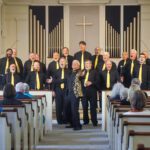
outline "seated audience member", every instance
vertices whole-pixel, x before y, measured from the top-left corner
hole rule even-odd
[[[19,99],[31,99],[29,96],[25,95],[24,94],[24,83],[20,82],[18,83],[17,83],[15,87],[16,89],[16,98]]]
[[[110,100],[120,100],[120,90],[124,89],[124,85],[122,83],[118,82],[116,83],[115,83],[112,89],[111,96],[110,95]]]
[[[24,95],[31,97],[29,98],[34,98],[34,96],[29,93],[29,89],[30,89],[29,85],[26,83],[22,84],[24,85]]]
[[[4,88],[3,93],[4,100],[0,101],[0,105],[22,105],[23,103],[15,98],[16,96],[16,92],[14,86],[10,84],[6,84]]]
[[[128,101],[130,101],[130,97],[132,97],[135,91],[140,90],[140,86],[136,84],[131,84],[131,85],[128,91]]]
[[[128,100],[128,88],[122,88],[120,91],[120,96],[121,104],[124,105],[130,105],[130,102]]]
[[[141,91],[141,90],[138,90],[134,91],[132,95],[129,96],[130,101],[131,105],[131,110],[129,112],[123,113],[127,115],[130,114],[128,115],[133,114],[141,115],[140,114],[142,115],[147,114],[149,115],[150,113],[150,111],[145,109],[144,108],[146,104],[147,99],[144,93],[144,92]]]

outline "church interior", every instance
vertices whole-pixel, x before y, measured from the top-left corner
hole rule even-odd
[[[0,150],[150,150],[150,0],[0,0],[0,136]]]

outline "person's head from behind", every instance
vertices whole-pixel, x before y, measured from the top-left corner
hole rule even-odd
[[[139,79],[137,78],[133,78],[131,82],[131,86],[132,85],[134,84],[139,86],[140,88],[141,83]]]
[[[86,42],[85,41],[81,41],[80,40],[79,45],[81,52],[84,52],[86,49]]]
[[[16,94],[16,92],[14,86],[10,84],[6,84],[3,90],[3,97],[7,99],[10,99],[13,98],[11,99],[15,98]]]
[[[15,87],[16,91],[16,92],[23,93],[24,93],[24,83],[20,82],[18,83],[17,83]]]
[[[128,88],[121,88],[120,91],[120,100],[127,100],[128,96]]]
[[[140,90],[140,86],[136,84],[131,84],[131,85],[128,91],[128,101],[130,101],[130,99],[133,95],[135,91]]]
[[[29,85],[27,83],[23,83],[24,88],[24,92],[27,93],[29,93],[29,89],[30,89]]]
[[[146,104],[146,99],[147,101],[145,94],[140,90],[136,90],[135,92],[134,90],[132,97],[130,97],[131,109],[134,111],[143,111],[143,107],[144,108]]]
[[[80,62],[77,60],[73,60],[72,65],[73,72],[74,71],[81,69],[80,68]]]

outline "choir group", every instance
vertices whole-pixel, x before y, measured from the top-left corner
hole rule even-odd
[[[97,126],[98,123],[97,118],[97,100],[101,100],[101,90],[111,90],[114,84],[118,82],[122,83],[126,88],[130,87],[132,78],[138,78],[141,83],[141,90],[150,90],[150,60],[147,53],[143,52],[138,55],[136,50],[132,49],[129,55],[126,51],[122,53],[122,59],[117,66],[110,58],[109,52],[104,52],[102,53],[100,48],[95,48],[95,53],[92,57],[91,53],[86,50],[86,41],[80,41],[79,44],[80,51],[73,56],[69,55],[69,49],[66,47],[63,48],[60,55],[57,51],[53,53],[53,60],[49,63],[47,70],[45,64],[41,62],[38,54],[30,53],[29,58],[23,65],[21,59],[17,57],[17,49],[10,49],[10,48],[6,50],[6,56],[0,59],[0,89],[3,89],[6,84],[10,84],[14,86],[20,82],[24,82],[28,84],[31,90],[51,90],[55,99],[56,105],[56,116],[58,124],[64,124],[69,123],[70,125],[66,128],[73,128],[74,130],[78,130],[82,129],[82,125],[80,124],[79,109],[79,103],[81,99],[83,110],[83,125],[89,124],[89,120],[88,108],[90,103],[90,113],[91,119],[93,126]]]

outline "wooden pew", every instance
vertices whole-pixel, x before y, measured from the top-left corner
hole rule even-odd
[[[16,150],[20,150],[21,148],[21,125],[22,123],[20,118],[19,117],[18,110],[16,109],[11,110],[7,109],[9,110],[3,110],[2,114],[6,114],[8,119],[8,123],[12,125],[12,144],[11,144],[13,149]]]
[[[145,147],[145,145],[143,144],[138,144],[137,150],[150,150],[150,147]]]
[[[3,110],[10,110],[10,111],[14,109],[17,109],[18,111],[18,115],[21,120],[22,124],[21,122],[21,138],[22,144],[21,142],[22,148],[24,150],[25,150],[29,148],[28,141],[28,120],[29,114],[27,114],[26,109],[26,107],[25,106],[21,106],[15,105],[16,106],[8,105],[3,105]]]
[[[121,139],[122,143],[122,150],[126,150],[128,146],[128,134],[130,130],[133,130],[139,132],[149,132],[150,130],[150,122],[132,122],[124,121],[123,126],[123,131]]]
[[[11,150],[11,145],[12,147],[11,143],[11,139],[12,141],[11,136],[11,124],[8,123],[8,120],[6,115],[4,114],[0,114],[0,137],[1,135],[0,142],[0,146],[1,148],[0,149],[3,150]]]
[[[129,140],[128,145],[128,150],[137,150],[138,145],[139,143],[143,143],[146,147],[150,147],[150,132],[137,132],[133,130],[130,130],[128,134],[128,142]]]

